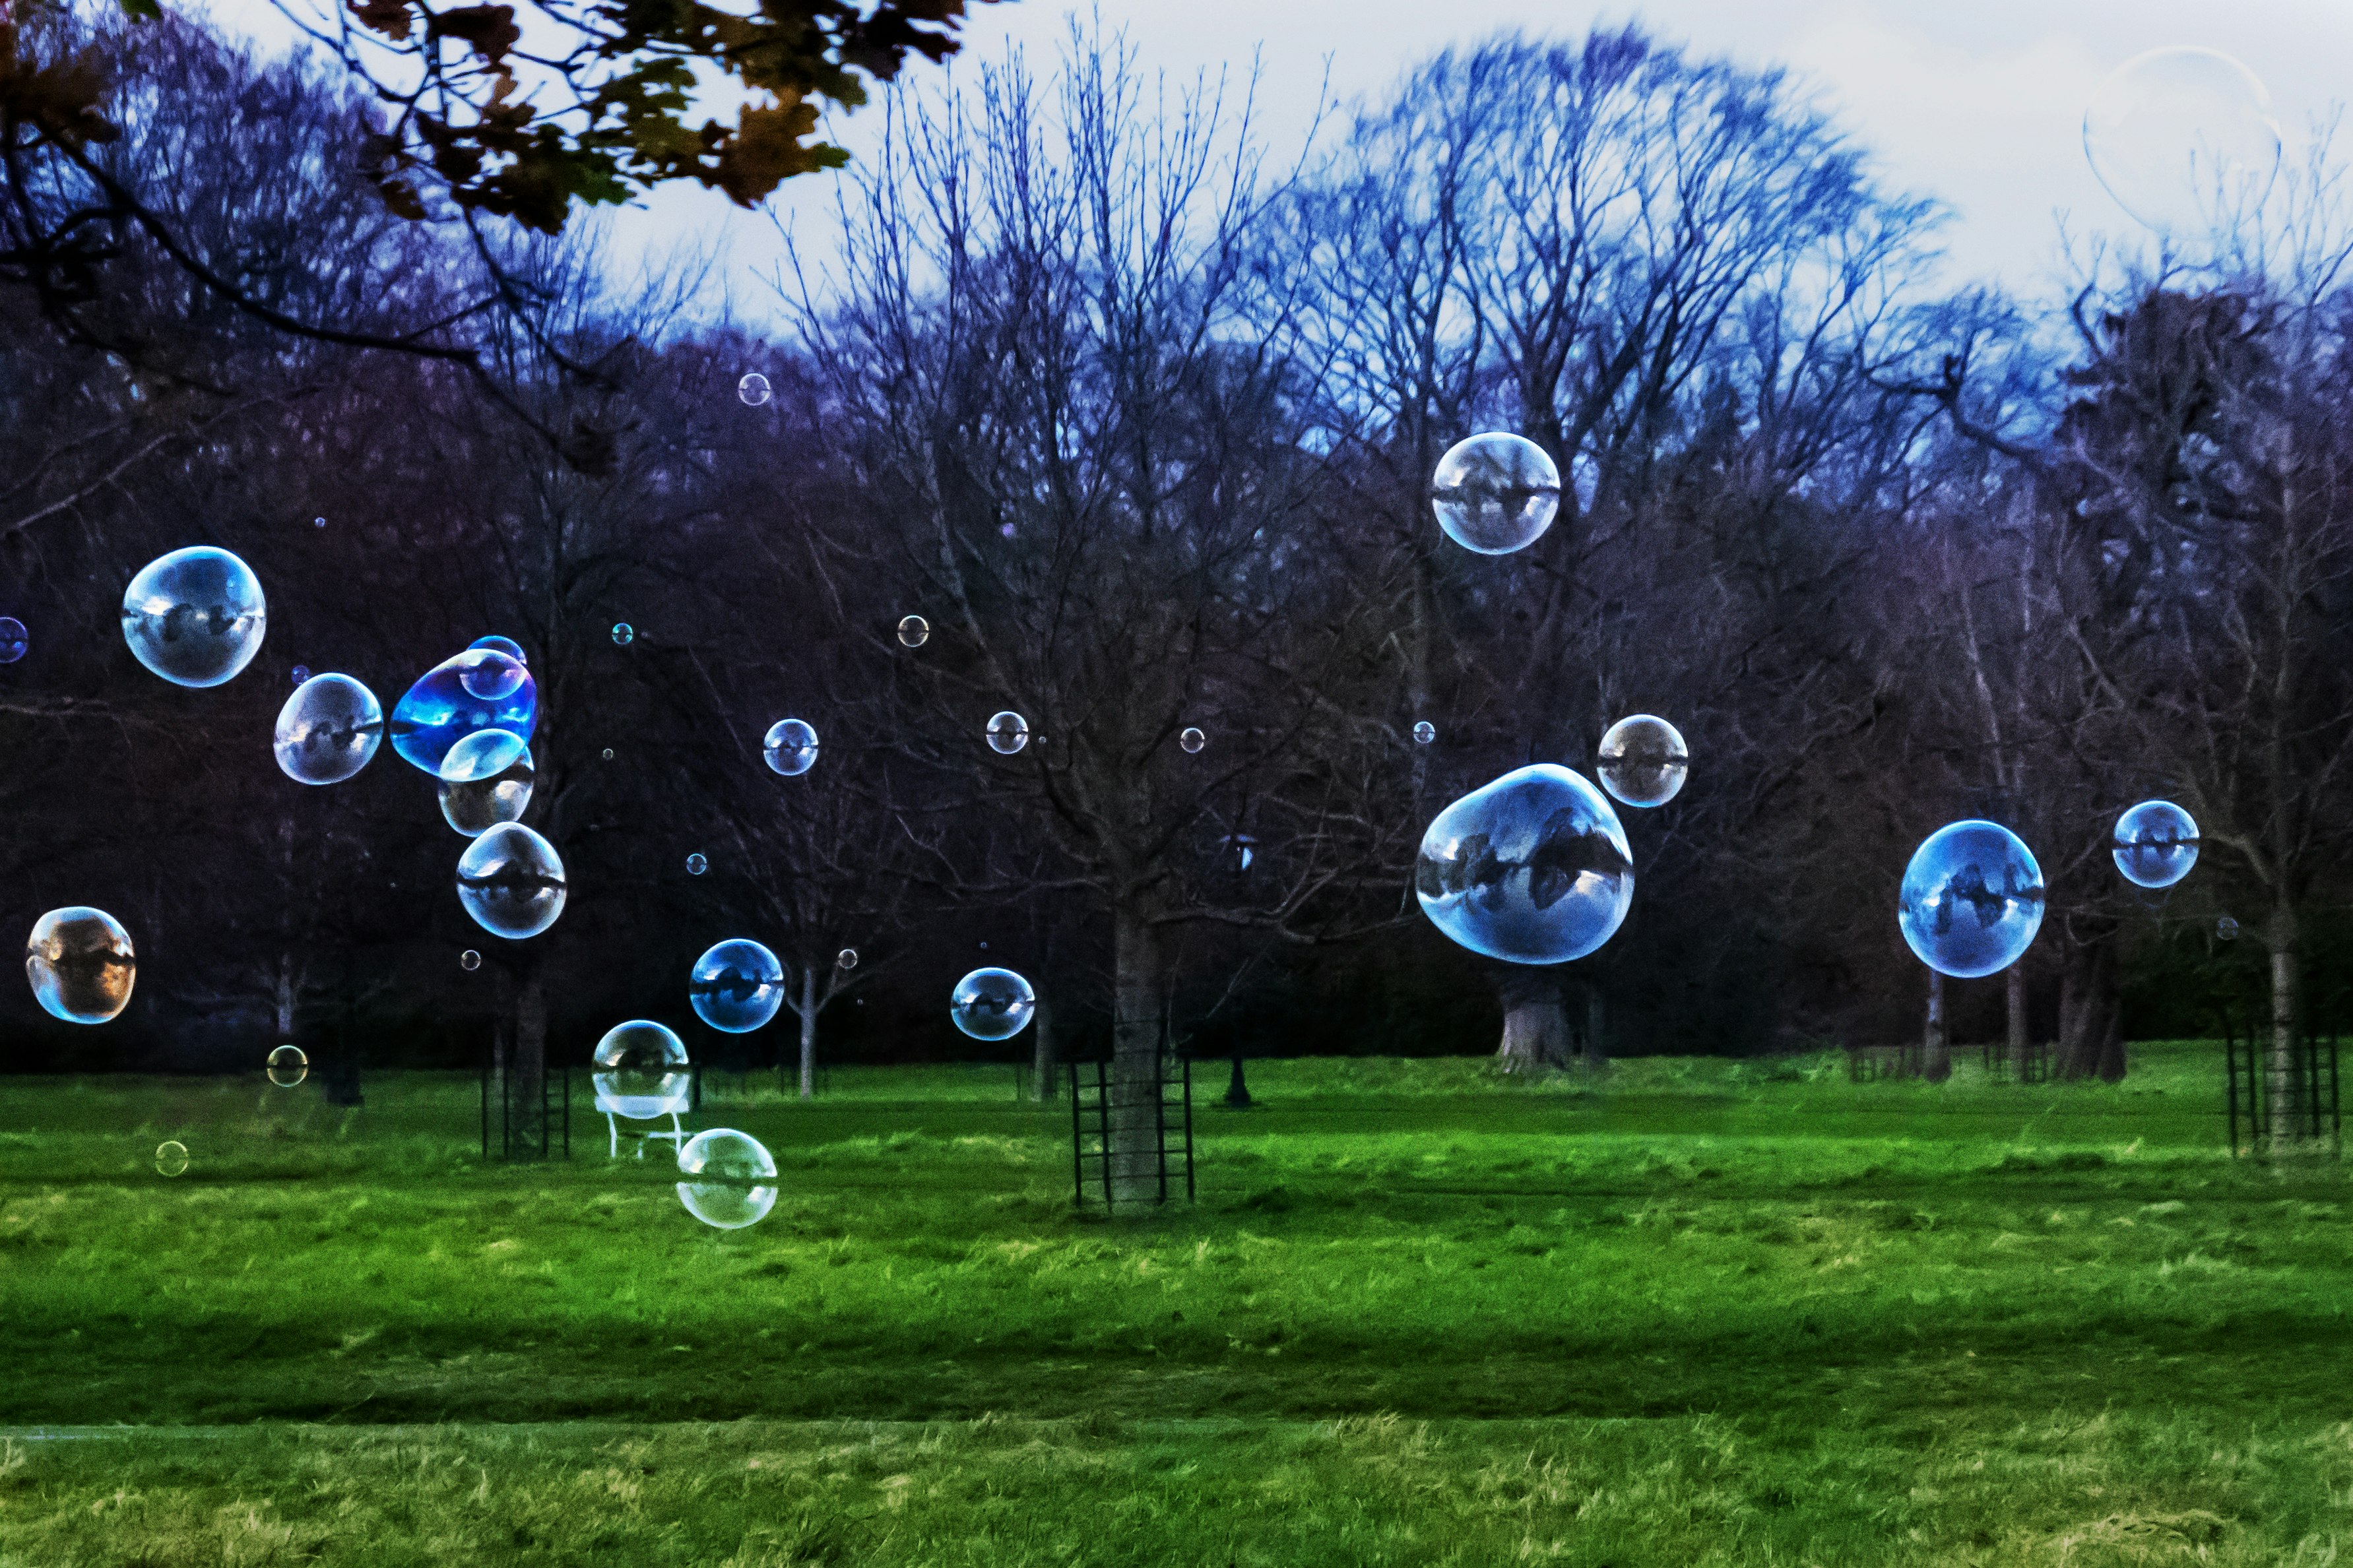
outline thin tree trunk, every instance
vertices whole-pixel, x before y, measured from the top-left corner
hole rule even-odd
[[[1497,987],[1504,1007],[1504,1029],[1496,1058],[1503,1071],[1513,1073],[1534,1072],[1567,1066],[1571,1058],[1570,1030],[1557,980],[1548,971],[1515,970],[1502,975]]]
[[[546,1071],[547,1007],[542,964],[537,949],[526,947],[522,952],[510,1069],[512,1080],[512,1121],[515,1149],[543,1154],[548,1152],[548,1127],[543,1101]]]
[[[1112,1180],[1114,1201],[1156,1200],[1160,1195],[1159,1126],[1164,962],[1158,932],[1139,910],[1123,907],[1114,911],[1114,998],[1112,1104],[1110,1116]]]
[[[2266,1107],[2272,1144],[2276,1148],[2288,1148],[2299,1141],[2298,1111],[2301,1096],[2296,1068],[2298,1053],[2300,926],[2295,909],[2284,898],[2275,903],[2269,924],[2271,985],[2271,1037],[2266,1063]]]
[[[1598,1070],[1607,1066],[1609,1057],[1606,1034],[1607,1010],[1603,992],[1598,984],[1588,984],[1586,998],[1586,1026],[1583,1043],[1584,1066]]]
[[[799,1031],[798,1087],[799,1098],[804,1100],[814,1099],[818,1016],[816,967],[812,964],[803,964],[801,1000],[798,1011]]]
[[[1041,1102],[1056,1098],[1058,1062],[1053,1038],[1051,1005],[1042,994],[1036,1002],[1033,1018],[1033,1048],[1032,1099]]]
[[[2006,973],[2007,1056],[2013,1081],[2025,1081],[2029,1043],[2029,1027],[2026,1005],[2025,981],[2021,965],[2014,963]]]
[[[2122,1040],[2121,1005],[2115,931],[2106,930],[2064,952],[2062,977],[2060,1035],[2056,1074],[2070,1081],[2096,1077],[2114,1083],[2125,1076],[2126,1061]]]
[[[1928,1082],[1941,1083],[1949,1079],[1952,1068],[1945,1002],[1945,976],[1933,969],[1930,973],[1921,1074]]]

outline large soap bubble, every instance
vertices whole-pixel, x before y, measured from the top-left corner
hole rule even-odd
[[[819,742],[817,732],[812,726],[798,719],[786,719],[772,726],[764,737],[764,755],[767,764],[774,772],[785,776],[796,776],[807,773],[818,759]]]
[[[2179,882],[2194,866],[2200,849],[2197,824],[2184,809],[2162,799],[2138,803],[2122,814],[2115,826],[2112,856],[2121,873],[2132,883],[2146,889],[2164,889]]]
[[[28,633],[23,623],[12,616],[0,616],[0,664],[12,664],[21,659],[28,649]]]
[[[534,936],[549,929],[561,913],[568,895],[565,869],[554,847],[537,833],[516,823],[501,823],[481,833],[462,855],[458,868],[458,889],[461,902],[477,923],[495,935],[516,941]]]
[[[406,761],[438,778],[449,750],[460,740],[480,730],[503,730],[527,744],[536,724],[536,688],[524,667],[497,649],[471,648],[439,665],[418,679],[396,705],[388,731],[395,749]],[[502,696],[483,696],[470,689],[470,680],[491,690],[505,687]]]
[[[512,732],[496,729],[473,731],[447,752],[440,769],[439,803],[445,818],[455,831],[474,837],[502,823],[518,822],[530,804],[535,782],[535,770],[530,749]]]
[[[970,1037],[988,1041],[1003,1040],[1016,1034],[1029,1022],[1035,1008],[1034,994],[1024,977],[1003,968],[981,968],[969,973],[958,984],[952,994],[951,1013],[955,1026]]]
[[[1634,882],[1630,851],[1622,826],[1606,797],[1579,773],[1556,764],[1534,764],[1512,772],[1452,803],[1432,821],[1420,844],[1415,876],[1416,893],[1427,916],[1451,940],[1482,955],[1526,964],[1555,963],[1583,956],[1600,947],[1620,926],[1631,901]]]
[[[696,1014],[710,1026],[728,1033],[746,1033],[764,1026],[774,1018],[785,1001],[785,973],[777,956],[762,943],[745,939],[733,939],[712,945],[696,963],[691,974],[690,1001]]]
[[[991,749],[1000,754],[1010,755],[1019,752],[1029,742],[1029,731],[1021,714],[1008,710],[1001,710],[991,717],[986,727],[986,737]]]
[[[1655,807],[1672,800],[1683,785],[1688,772],[1688,753],[1682,735],[1668,721],[1639,713],[1616,721],[1605,734],[1598,752],[1597,770],[1603,786],[1620,802],[1637,807]]]
[[[2084,145],[2094,173],[2128,215],[2162,237],[2200,238],[2233,221],[2264,196],[2275,175],[2281,154],[2281,133],[2262,79],[2233,57],[2204,47],[2171,47],[2141,53],[2117,68],[2096,89],[2084,120]]]
[[[231,552],[206,545],[175,551],[149,563],[133,577],[125,593],[121,612],[125,638],[135,657],[151,671],[179,686],[202,689],[222,685],[240,672],[260,649],[266,628],[266,605],[260,583],[246,563]]]
[[[328,673],[306,679],[289,698],[277,718],[273,750],[281,771],[298,783],[321,786],[353,777],[371,761],[382,742],[385,725],[379,700],[363,684],[346,675]]]
[[[50,910],[37,921],[28,938],[26,965],[32,990],[40,1005],[53,1016],[69,1023],[94,1025],[113,1020],[128,1005],[135,982],[136,967],[132,943],[125,929],[109,914],[93,908],[75,906]]]
[[[1978,978],[2007,969],[2023,954],[2042,921],[2045,894],[2040,869],[2032,854],[2017,836],[1996,823],[1972,819],[1950,824],[1926,837],[1912,857],[1900,885],[1899,922],[1905,942],[1931,969],[1956,978]]]
[[[667,1096],[673,1087],[673,1076],[685,1072],[690,1063],[686,1047],[675,1033],[657,1021],[631,1020],[612,1027],[599,1041],[593,1055],[593,1072],[611,1077],[610,1088],[619,1095],[633,1097]]]
[[[1482,554],[1501,555],[1526,548],[1546,531],[1557,514],[1561,479],[1553,459],[1536,444],[1507,432],[1474,436],[1452,447],[1440,459],[1431,482],[1433,510],[1445,533],[1463,547]]]
[[[716,1128],[701,1132],[681,1145],[678,1155],[681,1173],[687,1178],[675,1184],[683,1207],[697,1219],[716,1228],[742,1228],[758,1222],[772,1210],[777,1195],[776,1163],[767,1149],[749,1135],[731,1129]]]

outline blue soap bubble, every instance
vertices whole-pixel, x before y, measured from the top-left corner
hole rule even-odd
[[[439,801],[445,818],[455,831],[474,837],[500,824],[519,821],[530,804],[535,782],[535,770],[530,749],[514,734],[499,729],[474,731],[453,745],[445,756],[440,769]]]
[[[2021,957],[2039,929],[2044,913],[2045,889],[2035,857],[2015,834],[1993,822],[1971,819],[1950,824],[1928,837],[1912,856],[1900,886],[1899,923],[1905,941],[1924,964],[1955,978],[1978,978],[2005,970]]]
[[[142,568],[126,589],[121,612],[124,636],[133,654],[148,669],[177,686],[199,689],[221,685],[237,675],[259,650],[266,631],[266,605],[259,580],[237,556],[215,547],[200,546],[174,551]]]
[[[785,1001],[785,972],[775,952],[757,942],[736,938],[712,945],[695,963],[691,975],[690,1000],[695,1013],[710,1026],[729,1033],[748,1033],[767,1025],[776,1015]]]
[[[739,399],[748,406],[759,406],[767,403],[773,394],[770,381],[761,373],[752,372],[741,377],[738,384]]]
[[[617,646],[627,647],[632,643],[636,635],[634,629],[628,622],[617,623],[613,626],[611,634],[613,642]]]
[[[708,868],[708,859],[699,852],[690,853],[685,861],[685,868],[690,875],[698,876],[704,874]]]
[[[1550,528],[1560,502],[1560,476],[1552,458],[1535,443],[1509,433],[1485,433],[1460,442],[1442,456],[1431,480],[1432,507],[1445,534],[1465,548],[1482,554],[1499,555],[1526,548]]]
[[[1453,802],[1433,820],[1421,841],[1415,873],[1416,892],[1426,915],[1451,939],[1475,952],[1521,964],[1550,964],[1581,957],[1599,948],[1621,925],[1632,899],[1634,880],[1630,845],[1615,811],[1599,790],[1570,768],[1546,763],[1520,768]]]
[[[675,1184],[683,1207],[695,1218],[716,1228],[742,1228],[758,1222],[772,1210],[777,1195],[776,1163],[767,1149],[749,1135],[732,1129],[717,1128],[702,1131],[681,1146],[678,1158],[680,1173],[685,1178]]]
[[[28,631],[21,621],[10,616],[0,616],[0,664],[12,664],[21,659],[28,650]]]
[[[565,868],[554,847],[538,833],[513,822],[492,826],[473,840],[459,860],[457,876],[459,894],[468,914],[491,933],[515,941],[544,932],[561,914],[568,894]]]
[[[966,974],[952,993],[951,1014],[956,1026],[970,1037],[988,1041],[1003,1040],[1016,1034],[1029,1022],[1035,1008],[1035,996],[1028,982],[1015,972],[1000,968],[979,968]]]
[[[2134,805],[2120,816],[2114,829],[2112,856],[2121,873],[2137,887],[2161,889],[2179,882],[2194,866],[2200,849],[2197,824],[2184,809],[2164,800],[2148,800]]]
[[[764,758],[774,772],[785,776],[797,776],[806,773],[814,765],[818,754],[819,743],[818,734],[812,726],[797,719],[786,719],[772,726],[764,739]]]
[[[68,1023],[93,1025],[111,1021],[127,1006],[135,983],[136,964],[131,938],[120,922],[101,910],[77,906],[50,910],[38,918],[27,941],[26,969],[36,999],[49,1015]]]
[[[519,643],[512,639],[501,636],[492,635],[484,637],[469,645],[470,649],[485,649],[499,652],[521,664],[528,665],[527,658]]]
[[[300,784],[317,785],[337,783],[353,776],[374,758],[385,736],[385,718],[379,700],[364,685],[346,675],[329,673],[306,679],[289,698],[277,718],[273,750],[281,771]]]
[[[438,778],[449,749],[467,735],[482,730],[504,730],[527,744],[536,726],[536,687],[525,668],[494,650],[470,649],[438,666],[417,681],[395,706],[388,731],[396,751],[407,762]],[[522,679],[501,697],[480,697],[467,688],[468,677],[489,668],[494,685],[511,671],[522,670]]]
[[[290,673],[292,683],[298,688],[311,678],[311,672],[307,666],[298,665],[293,667]]]
[[[1427,745],[1435,742],[1438,732],[1434,724],[1428,721],[1419,721],[1413,726],[1412,737],[1416,743]]]

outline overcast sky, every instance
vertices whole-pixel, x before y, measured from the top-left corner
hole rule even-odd
[[[1442,47],[1508,29],[1575,36],[1594,24],[1637,19],[1661,36],[1753,65],[1786,63],[1814,82],[1858,141],[1875,152],[1891,183],[1940,197],[1957,213],[1946,243],[1959,275],[1995,277],[2021,290],[2039,290],[2056,278],[2059,215],[2080,231],[2132,226],[2089,173],[2080,142],[2083,110],[2096,84],[2126,58],[2158,46],[2199,45],[2231,52],[2264,80],[2293,158],[2310,121],[2332,113],[2353,82],[2353,0],[1653,0],[1637,6],[1525,0],[1101,0],[1104,22],[1125,29],[1146,64],[1183,73],[1262,62],[1261,120],[1275,147],[1293,146],[1309,126],[1324,81],[1340,100],[1378,92],[1412,63]],[[666,193],[617,220],[617,241],[633,254],[697,235],[722,249],[726,279],[742,308],[759,315],[777,247],[769,222],[702,191]],[[1011,43],[1049,60],[1062,37],[1069,7],[1050,0],[975,5],[966,52],[994,59]],[[832,175],[789,181],[774,204],[807,236],[823,232]],[[272,40],[290,36],[267,0],[195,0],[209,15]],[[855,122],[837,132],[854,152],[862,141]]]

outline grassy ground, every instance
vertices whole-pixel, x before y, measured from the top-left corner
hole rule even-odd
[[[1470,1062],[1262,1063],[1253,1111],[1203,1110],[1199,1203],[1135,1220],[1071,1209],[1067,1111],[1017,1104],[1009,1069],[843,1069],[817,1106],[720,1083],[699,1121],[749,1130],[776,1152],[783,1197],[760,1226],[721,1234],[681,1212],[662,1155],[613,1163],[582,1114],[568,1164],[483,1165],[470,1079],[376,1079],[357,1113],[251,1082],[0,1081],[0,1568],[195,1564],[1407,1563],[2260,1563],[2353,1560],[2353,1184],[2334,1161],[2231,1162],[2223,1151],[2213,1049],[2143,1047],[2124,1087],[1849,1084],[1835,1063],[1628,1062],[1604,1079],[1511,1083]],[[156,1174],[153,1146],[169,1136],[190,1149],[185,1175]]]

